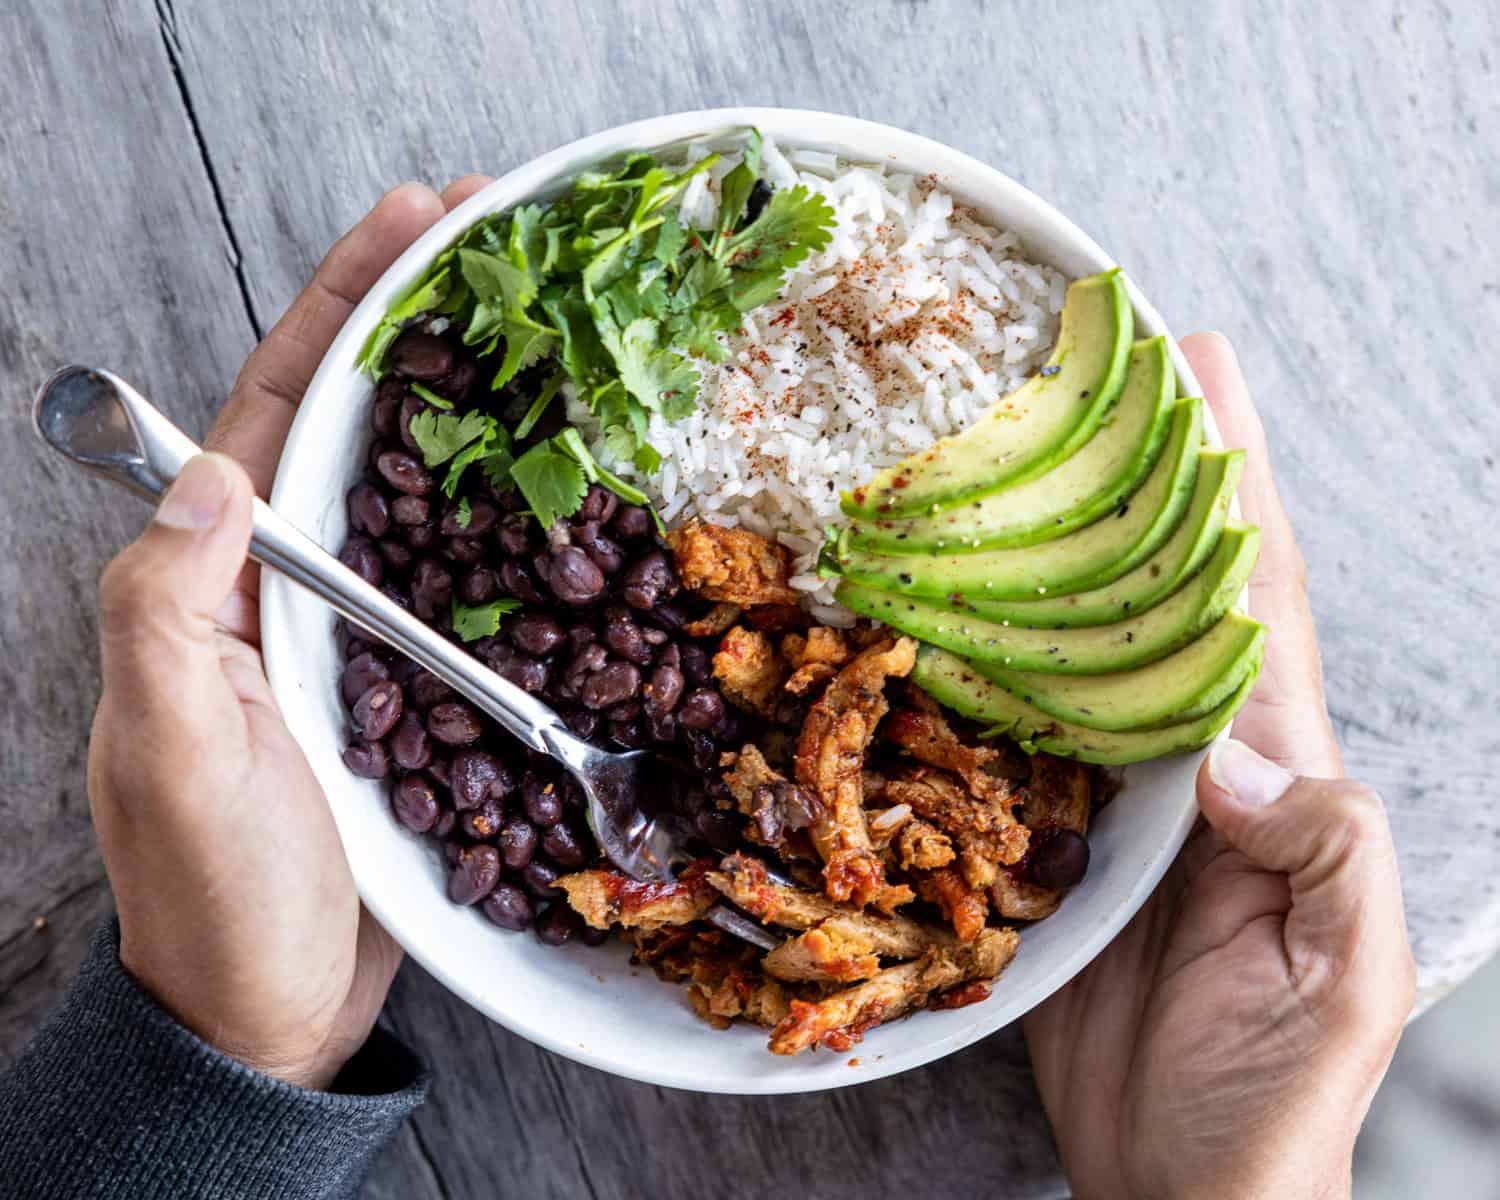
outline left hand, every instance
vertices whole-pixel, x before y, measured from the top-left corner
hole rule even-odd
[[[321,358],[361,297],[403,250],[444,213],[488,181],[469,176],[439,195],[414,183],[392,190],[329,252],[311,283],[250,357],[208,442],[213,451],[188,463],[142,536],[111,563],[100,582],[104,687],[89,744],[88,783],[93,819],[119,912],[121,963],[146,991],[203,1040],[254,1068],[301,1086],[324,1089],[368,1037],[400,960],[400,949],[361,906],[326,800],[274,702],[259,654],[258,568],[246,562],[253,491],[266,495],[295,409]]]

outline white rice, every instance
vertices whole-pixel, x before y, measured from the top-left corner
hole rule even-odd
[[[742,329],[726,341],[731,356],[722,364],[700,361],[703,377],[698,412],[677,423],[653,418],[649,438],[665,459],[657,476],[643,479],[631,464],[612,460],[585,408],[570,397],[568,416],[584,430],[596,457],[649,492],[669,524],[694,516],[725,525],[740,525],[780,541],[796,556],[792,586],[805,593],[810,612],[827,623],[851,624],[853,617],[833,601],[832,586],[815,575],[823,527],[840,521],[839,494],[971,422],[988,404],[1017,387],[1043,364],[1056,336],[1067,281],[1058,271],[1025,260],[1015,235],[983,225],[931,179],[839,163],[827,153],[794,149],[784,155],[767,139],[762,172],[776,189],[801,183],[824,194],[837,215],[831,244],[788,276],[782,299],[747,314]],[[736,162],[730,158],[696,179],[681,198],[683,217],[700,228],[713,224],[720,180]]]

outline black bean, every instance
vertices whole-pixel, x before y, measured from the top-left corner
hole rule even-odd
[[[610,939],[610,929],[598,929],[584,922],[577,935],[577,940],[587,947],[598,947]]]
[[[563,945],[574,937],[583,926],[583,918],[564,902],[551,904],[535,921],[536,936],[545,944],[555,946]]]
[[[497,757],[485,750],[467,749],[454,754],[450,764],[450,783],[456,808],[462,811],[476,808],[487,799],[502,800],[515,789],[515,781],[509,770]]]
[[[485,662],[501,676],[516,686],[533,694],[539,694],[546,690],[550,673],[549,667],[545,662],[522,653],[507,645],[499,642],[482,655]]]
[[[460,826],[467,835],[475,841],[487,841],[495,837],[501,829],[503,818],[503,811],[499,800],[487,799],[476,809],[463,812],[460,817]]]
[[[684,692],[685,678],[682,671],[673,666],[664,664],[656,667],[642,691],[647,712],[661,715],[670,714],[676,707]]]
[[[397,524],[408,526],[420,525],[428,521],[430,514],[430,502],[424,497],[402,494],[389,504],[391,515]]]
[[[407,543],[413,550],[425,550],[434,545],[437,535],[437,525],[435,521],[429,520],[419,524],[410,525],[404,528],[404,536]]]
[[[346,500],[350,524],[355,529],[376,538],[383,537],[389,528],[391,521],[390,506],[384,494],[372,484],[362,481],[349,491]]]
[[[505,866],[512,870],[521,870],[532,860],[539,842],[537,830],[531,823],[514,816],[502,825],[499,832],[499,846]]]
[[[1086,876],[1091,853],[1086,837],[1071,830],[1057,829],[1034,845],[1027,856],[1025,874],[1028,881],[1038,887],[1050,889],[1062,889],[1076,886]]]
[[[672,602],[663,602],[658,604],[650,611],[644,614],[645,618],[666,630],[677,632],[692,619],[692,615],[680,604]]]
[[[689,752],[690,759],[697,770],[706,771],[717,765],[720,757],[720,749],[718,744],[709,733],[682,727],[681,713],[677,714],[681,740]]]
[[[435,675],[424,669],[417,672],[409,682],[412,703],[418,708],[426,710],[446,699],[453,694],[452,688]]]
[[[450,536],[464,535],[470,537],[478,537],[493,528],[499,516],[498,508],[483,500],[471,501],[468,525],[461,524],[459,520],[459,507],[453,506],[442,517],[440,531],[443,535]]]
[[[682,702],[678,715],[679,724],[684,728],[697,731],[706,731],[714,729],[725,715],[725,706],[722,698],[717,691],[707,688],[698,688],[686,695]]]
[[[461,702],[445,702],[432,707],[427,718],[427,728],[430,735],[437,741],[446,745],[458,747],[471,746],[480,739],[482,727],[479,716],[470,706]]]
[[[441,846],[441,851],[445,862],[450,869],[456,866],[465,848],[465,842],[456,839],[454,840],[445,840]]]
[[[577,622],[569,627],[567,631],[568,642],[572,651],[576,655],[586,646],[596,641],[598,637],[597,631],[590,625],[584,622]]]
[[[557,824],[562,818],[564,809],[562,796],[556,784],[534,771],[527,771],[522,779],[521,790],[523,806],[527,816],[534,825],[543,828],[549,828]]]
[[[628,609],[613,606],[605,613],[604,640],[615,653],[633,663],[643,666],[651,662],[654,651],[644,637],[641,629],[631,617]]]
[[[680,670],[682,663],[681,650],[676,642],[668,642],[657,653],[656,661],[659,666],[665,666]]]
[[[726,704],[724,715],[713,730],[714,736],[722,743],[728,745],[738,744],[742,739],[742,721],[740,715],[731,707]]]
[[[657,549],[628,566],[622,578],[622,597],[631,607],[642,611],[651,609],[676,594],[680,586],[675,568],[664,551]]]
[[[440,612],[448,609],[452,598],[453,576],[447,568],[432,559],[424,558],[417,563],[412,573],[411,588],[414,610],[418,616],[430,621]]]
[[[505,517],[500,521],[496,531],[496,538],[503,551],[512,556],[521,556],[527,554],[533,546],[532,536],[533,520],[530,516],[519,514],[512,514]]]
[[[397,572],[405,572],[410,566],[413,559],[413,551],[406,545],[391,538],[387,538],[378,544],[378,548],[388,567]]]
[[[482,902],[482,910],[487,918],[501,928],[513,931],[523,930],[531,924],[533,908],[530,900],[522,889],[511,883],[502,880]]]
[[[670,636],[666,631],[656,628],[644,628],[641,635],[649,645],[655,648],[670,644]]]
[[[615,514],[611,524],[611,529],[615,536],[626,541],[638,540],[645,537],[651,532],[652,522],[648,511],[642,507],[631,505],[622,505]]]
[[[700,688],[709,683],[713,677],[712,659],[703,648],[692,642],[679,643],[680,666],[687,683],[696,688]]]
[[[570,869],[582,866],[588,857],[588,850],[585,844],[565,822],[560,822],[543,833],[541,840],[541,848],[559,867]]]
[[[462,905],[471,905],[490,893],[499,881],[500,871],[500,857],[496,848],[486,843],[463,848],[449,878],[448,895],[453,902]]]
[[[677,719],[674,713],[653,711],[647,706],[645,717],[645,727],[651,739],[661,745],[671,745],[678,735]]]
[[[604,574],[580,548],[568,545],[553,553],[546,576],[553,592],[560,602],[571,605],[587,604],[598,598],[604,591],[606,582]]]
[[[578,543],[588,557],[604,574],[607,578],[612,577],[620,571],[626,560],[625,552],[616,542],[600,533],[590,537],[579,536]]]
[[[431,743],[420,715],[409,711],[402,716],[390,737],[390,753],[397,765],[406,770],[418,770],[427,766],[432,760]]]
[[[384,576],[384,563],[374,542],[366,537],[357,535],[349,538],[339,553],[339,558],[342,563],[357,574],[366,582],[377,587],[382,583]]]
[[[631,699],[619,702],[610,706],[603,711],[603,716],[609,721],[628,721],[633,720],[641,715],[643,706],[639,701]]]
[[[763,212],[773,195],[773,188],[763,179],[757,179],[754,183],[747,199],[743,224],[748,225],[756,221]]]
[[[603,524],[609,521],[616,512],[620,499],[612,492],[598,484],[592,484],[589,489],[579,509],[578,516],[582,521]]]
[[[355,729],[369,741],[379,741],[389,734],[401,716],[403,707],[401,686],[392,680],[372,684],[353,705],[352,713]]]
[[[443,808],[436,822],[430,831],[433,837],[439,839],[446,839],[451,835],[456,826],[457,820],[455,812],[451,809]]]
[[[573,708],[564,714],[564,719],[569,728],[578,736],[586,740],[592,739],[598,730],[600,719],[598,714],[585,708]]]
[[[566,893],[554,884],[560,873],[551,865],[540,859],[534,859],[521,870],[522,883],[531,894],[539,899],[550,900],[563,897]]]
[[[633,697],[640,687],[641,679],[638,668],[627,662],[613,661],[587,677],[580,689],[580,698],[583,704],[592,709],[603,709]]]
[[[446,758],[433,753],[427,768],[429,774],[445,789],[450,788],[450,761]]]
[[[508,560],[500,566],[500,578],[502,586],[513,596],[527,603],[544,603],[544,597],[538,586],[536,578],[531,569],[519,560]]]
[[[435,789],[430,779],[420,774],[408,774],[397,784],[392,793],[392,805],[396,816],[402,825],[416,833],[428,832],[436,823],[440,814],[440,807]]]
[[[375,433],[381,437],[388,438],[397,434],[399,409],[406,391],[399,380],[388,378],[381,383],[377,389],[371,412],[371,425]]]
[[[378,742],[369,742],[361,739],[353,742],[343,751],[342,759],[346,767],[355,775],[370,779],[380,779],[385,777],[389,770],[389,757],[385,747]]]
[[[409,329],[400,335],[389,348],[385,361],[386,366],[395,374],[403,378],[417,380],[425,383],[440,380],[452,370],[454,361],[454,350],[448,343],[438,336]]]
[[[460,401],[467,397],[478,377],[479,371],[478,364],[470,358],[460,358],[454,364],[452,368],[443,378],[432,383],[432,390],[449,399]]]
[[[405,611],[411,612],[411,598],[409,593],[404,587],[388,582],[381,585],[380,590],[390,601]]]
[[[461,535],[448,538],[443,549],[444,555],[453,561],[469,565],[477,564],[485,557],[485,547],[478,537]]]
[[[735,847],[737,832],[737,822],[729,814],[707,809],[693,818],[693,827],[698,836],[716,850],[729,851]]]
[[[538,657],[546,656],[558,648],[567,639],[561,624],[548,613],[526,612],[517,617],[508,630],[509,636],[516,646],[526,653]]]
[[[388,450],[380,454],[376,461],[376,467],[382,478],[396,491],[410,495],[422,496],[430,492],[434,485],[433,477],[424,468],[419,460],[405,451]]]
[[[648,737],[640,719],[631,721],[611,722],[609,729],[610,740],[619,747],[627,749],[638,749],[645,746]]]
[[[499,595],[500,585],[498,574],[489,567],[476,566],[461,577],[458,587],[458,593],[461,600],[466,605],[475,606],[487,604]]]
[[[341,691],[345,702],[351,705],[373,685],[390,678],[391,673],[388,664],[373,652],[366,651],[351,658],[345,667],[341,681]]]

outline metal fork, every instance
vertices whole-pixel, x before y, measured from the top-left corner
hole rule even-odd
[[[673,867],[689,859],[685,833],[674,820],[648,817],[636,800],[647,792],[657,765],[649,751],[611,753],[592,746],[569,730],[554,710],[506,680],[396,604],[256,498],[249,556],[307,588],[347,619],[433,673],[500,724],[526,746],[557,759],[580,784],[586,797],[588,822],[609,862],[634,879],[664,883],[673,878]],[[129,384],[106,370],[72,365],[55,373],[38,391],[32,416],[41,438],[70,461],[147,499],[159,498],[199,447]],[[705,914],[716,926],[762,949],[773,949],[781,940],[743,914],[720,902]]]

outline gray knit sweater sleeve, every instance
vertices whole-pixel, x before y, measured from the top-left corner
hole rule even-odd
[[[131,980],[119,963],[117,930],[112,921],[100,934],[65,1001],[0,1079],[0,1194],[12,1200],[69,1200],[73,1198],[315,1200],[354,1196],[374,1155],[424,1097],[426,1082],[420,1062],[394,1038],[378,1029],[327,1092],[306,1091],[261,1074],[214,1050],[176,1022]]]

